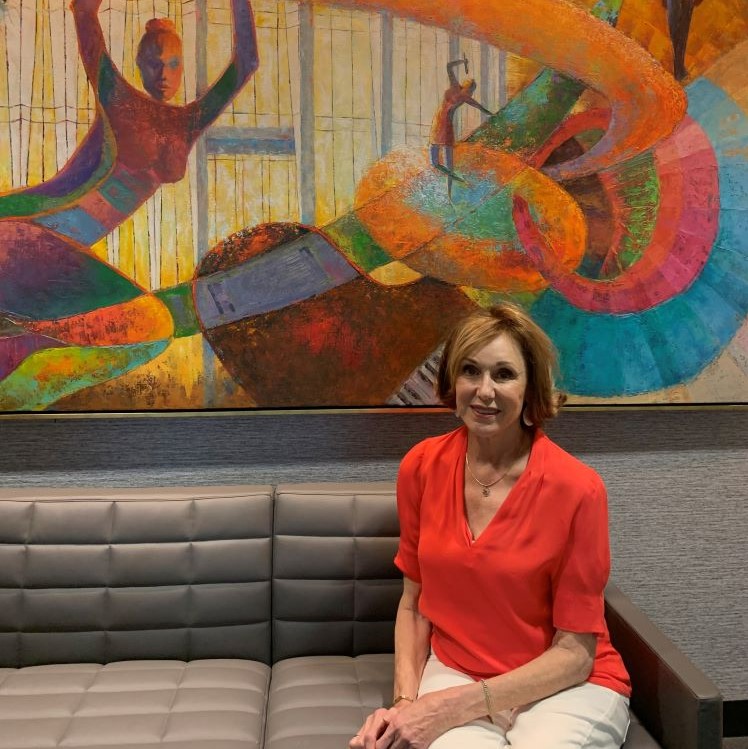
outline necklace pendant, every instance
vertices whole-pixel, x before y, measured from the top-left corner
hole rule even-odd
[[[490,490],[488,487],[484,487],[482,490],[482,494],[484,497],[488,497],[490,492]]]

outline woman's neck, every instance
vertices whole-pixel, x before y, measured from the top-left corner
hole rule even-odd
[[[506,468],[521,458],[529,454],[533,439],[533,433],[518,426],[516,431],[500,435],[495,438],[482,438],[468,432],[467,451],[470,462],[475,465],[482,464],[489,464],[496,468]]]

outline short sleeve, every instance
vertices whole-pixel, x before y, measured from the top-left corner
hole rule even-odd
[[[580,633],[603,634],[606,630],[604,611],[604,590],[610,571],[610,556],[608,526],[607,496],[604,484],[598,475],[594,474],[573,516],[565,549],[553,580],[553,624],[555,628]]]
[[[421,481],[420,473],[423,456],[423,449],[422,444],[418,444],[407,453],[401,462],[397,479],[397,506],[400,530],[399,545],[394,561],[403,574],[417,583],[421,583],[421,577],[418,559],[418,547],[420,527]]]

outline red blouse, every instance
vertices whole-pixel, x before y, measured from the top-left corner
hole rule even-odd
[[[464,460],[467,444],[467,430],[463,428],[422,441],[409,451],[401,463],[397,484],[400,542],[395,562],[405,576],[421,584],[420,611],[432,624],[431,646],[441,662],[477,679],[505,673],[537,657],[551,646],[556,629],[598,635],[594,666],[588,681],[630,696],[630,680],[620,656],[611,645],[605,620],[603,592],[610,568],[606,490],[599,474],[557,446],[537,429],[527,466],[484,531],[473,542],[464,511]]]

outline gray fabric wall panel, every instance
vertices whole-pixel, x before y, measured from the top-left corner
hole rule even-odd
[[[748,700],[748,588],[745,584],[748,555],[748,411],[652,409],[566,410],[547,430],[564,447],[597,468],[609,489],[614,580],[696,664],[716,681],[728,700]],[[403,453],[419,439],[454,428],[457,422],[450,413],[407,412],[393,413],[275,413],[116,418],[60,418],[49,415],[0,420],[3,447],[0,453],[0,484],[7,486],[144,486],[341,481],[393,480]],[[6,516],[0,527],[0,539],[16,521]]]

